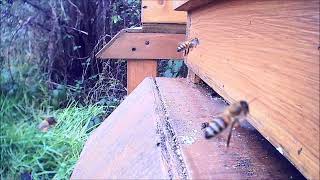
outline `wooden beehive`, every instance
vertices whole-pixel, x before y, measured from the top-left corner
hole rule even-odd
[[[189,68],[221,95],[231,103],[242,99],[250,101],[251,118],[250,122],[287,158],[309,179],[319,179],[319,70],[319,1],[315,0],[304,1],[300,0],[285,1],[279,0],[266,0],[252,1],[248,0],[228,1],[213,1],[185,0],[177,3],[176,10],[188,11],[187,35],[189,39],[197,37],[201,43],[184,58]]]
[[[96,54],[97,57],[103,59],[124,59],[128,60],[127,72],[127,90],[128,94],[136,88],[143,79],[150,76],[155,78],[157,75],[157,60],[162,59],[182,59],[182,53],[175,52],[177,44],[185,39],[186,12],[182,12],[174,11],[173,7],[174,5],[171,0],[160,0],[152,1],[146,0],[148,1],[142,1],[142,15],[141,17],[142,27],[124,29],[121,31]]]

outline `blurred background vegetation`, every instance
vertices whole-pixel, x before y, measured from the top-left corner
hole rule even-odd
[[[0,0],[1,23],[0,56],[0,146],[1,157],[0,167],[1,179],[31,178],[36,179],[68,179],[79,156],[85,141],[90,134],[119,104],[126,96],[126,61],[100,60],[95,58],[95,53],[104,45],[119,31],[124,28],[140,26],[140,0],[21,0]],[[167,77],[182,77],[186,75],[186,68],[182,61],[161,60],[158,67],[159,75]],[[54,116],[59,123],[47,133],[41,133],[36,127],[44,118]]]

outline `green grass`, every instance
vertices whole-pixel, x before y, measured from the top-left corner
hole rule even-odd
[[[1,122],[0,131],[0,151],[1,155],[0,162],[0,167],[1,179],[19,179],[21,173],[30,172],[34,179],[69,179],[76,162],[78,159],[85,142],[92,131],[98,124],[92,126],[90,119],[104,114],[106,107],[96,105],[92,105],[85,107],[78,107],[76,103],[72,103],[63,109],[57,110],[52,110],[38,106],[34,103],[26,102],[23,97],[15,96],[8,96],[0,95],[0,118]],[[54,116],[58,121],[57,125],[46,133],[41,132],[37,129],[37,125],[47,116]]]

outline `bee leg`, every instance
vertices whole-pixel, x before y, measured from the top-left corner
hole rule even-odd
[[[229,147],[230,142],[233,129],[234,125],[238,122],[238,119],[234,119],[231,124],[228,136],[227,141],[227,145],[226,143],[227,147]]]
[[[189,52],[190,48],[187,48],[186,51],[186,56]]]
[[[209,126],[209,123],[207,122],[205,122],[201,124],[201,129],[204,129]]]

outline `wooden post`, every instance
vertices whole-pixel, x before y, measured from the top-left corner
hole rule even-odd
[[[127,65],[127,94],[129,94],[147,77],[156,77],[157,75],[157,60],[138,60],[134,59],[136,60],[128,60]]]

